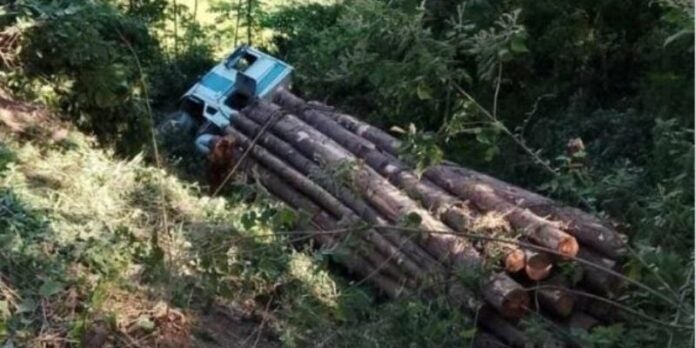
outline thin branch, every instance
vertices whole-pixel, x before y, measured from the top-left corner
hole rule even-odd
[[[692,312],[688,309],[682,308],[680,304],[671,299],[660,292],[640,282],[630,278],[609,268],[594,263],[581,258],[563,254],[556,250],[520,241],[472,233],[462,232],[457,232],[430,230],[395,226],[378,226],[377,229],[381,228],[386,229],[398,230],[410,232],[420,232],[434,234],[448,234],[460,236],[473,239],[492,241],[509,244],[537,251],[542,251],[566,258],[602,271],[611,275],[617,277],[646,291],[652,294],[673,306],[687,313]]]
[[[559,290],[570,293],[577,296],[580,296],[596,300],[610,305],[628,313],[638,316],[643,319],[647,320],[665,327],[674,329],[693,330],[693,326],[674,324],[675,323],[670,323],[657,319],[635,310],[620,303],[610,299],[590,293],[561,286],[551,285],[542,285],[538,286],[525,288],[524,291],[534,291],[548,289],[555,290]]]
[[[501,82],[503,67],[502,61],[499,61],[498,66],[498,70],[495,89],[492,108],[492,116],[494,120],[497,120],[497,110],[498,100],[501,84]]]
[[[262,136],[273,125],[286,114],[280,113],[282,114],[275,114],[267,120],[260,130],[253,139],[250,144],[237,162],[234,166],[226,176],[222,182],[216,189],[211,196],[215,197],[221,190],[236,172],[243,162],[248,156]]]
[[[584,259],[562,254],[556,250],[516,240],[473,233],[430,230],[397,226],[379,225],[370,225],[357,228],[345,228],[333,230],[301,231],[279,231],[276,233],[292,234],[301,233],[306,234],[310,233],[315,234],[338,234],[373,228],[378,230],[383,229],[409,232],[453,235],[473,239],[491,241],[514,245],[531,250],[540,251],[564,257],[577,262],[594,268],[600,271],[607,273],[648,292],[686,313],[691,313],[683,308],[683,304],[678,303],[667,297],[658,291],[642,283],[604,266]],[[252,238],[258,236],[249,236]]]
[[[452,85],[455,89],[460,94],[476,105],[483,114],[485,116],[490,119],[507,135],[531,157],[547,171],[555,177],[559,175],[558,171],[552,167],[534,151],[525,144],[523,140],[522,140],[511,131],[502,123],[497,120],[495,115],[492,114],[486,109],[474,98],[455,82],[451,81]]]

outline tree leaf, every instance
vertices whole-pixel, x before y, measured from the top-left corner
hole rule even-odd
[[[9,308],[9,304],[8,301],[4,300],[2,301],[0,301],[0,320],[4,320],[10,317],[11,313]]]
[[[407,132],[404,129],[398,126],[392,126],[389,130],[395,133],[404,134]]]
[[[461,331],[459,334],[460,337],[466,339],[470,339],[474,338],[477,332],[477,328],[475,327],[473,327],[473,328]]]
[[[146,315],[141,315],[137,320],[135,325],[140,328],[144,330],[149,332],[155,329],[155,323]]]
[[[63,283],[53,280],[48,280],[40,287],[39,292],[39,294],[43,297],[50,297],[62,291],[64,286]]]
[[[513,36],[510,42],[510,48],[511,52],[516,53],[525,53],[529,52],[528,48],[526,46],[525,41],[523,37],[518,35],[514,35],[516,36]]]
[[[16,311],[17,314],[22,313],[26,313],[33,312],[36,308],[36,304],[33,300],[29,298],[26,298],[17,306]]]
[[[419,226],[422,221],[422,217],[418,214],[414,212],[410,212],[406,217],[406,222],[407,226]]]
[[[691,29],[684,29],[670,36],[665,40],[663,44],[663,48],[665,48],[680,38],[686,35],[693,34],[693,30]]]
[[[431,96],[430,90],[427,86],[423,84],[419,84],[416,90],[417,95],[420,100],[428,100],[432,99],[432,94]]]

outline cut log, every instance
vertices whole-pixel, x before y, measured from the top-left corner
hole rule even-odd
[[[553,257],[547,253],[535,251],[530,249],[524,249],[525,259],[525,273],[530,280],[537,281],[547,278],[551,273],[553,267],[554,261]]]
[[[529,308],[530,303],[530,299],[527,293],[516,283],[511,279],[502,273],[500,273],[492,276],[483,288],[483,293],[486,300],[490,304],[500,313],[507,318],[514,319],[518,319],[524,316]]]
[[[261,168],[259,171],[259,178],[263,184],[271,193],[285,202],[292,208],[298,209],[303,213],[311,212],[311,220],[314,225],[324,230],[333,230],[337,228],[336,220],[313,203],[304,197],[297,191],[287,184],[280,178],[268,170]],[[381,274],[377,265],[369,262],[358,256],[350,253],[336,260],[343,264],[347,269],[365,279],[381,290],[391,298],[396,298],[406,294],[406,289],[395,281]],[[325,247],[332,248],[340,243],[340,236],[320,232],[312,234],[319,244]],[[376,254],[373,250],[372,254]]]
[[[452,207],[461,207],[465,205],[434,185],[429,185],[420,181],[418,177],[409,171],[405,166],[375,150],[372,144],[365,145],[361,138],[341,127],[318,110],[309,107],[299,108],[301,100],[294,100],[285,104],[293,105],[293,109],[300,111],[299,116],[305,121],[333,139],[359,157],[365,159],[370,166],[389,179],[392,183],[408,192],[410,197],[417,197],[429,207],[444,208],[449,214],[444,214],[445,222],[454,224],[465,222],[464,226],[454,226],[456,230],[471,229],[470,212],[457,213]],[[459,195],[463,199],[468,199],[484,211],[502,211],[506,213],[510,222],[515,228],[530,231],[529,236],[541,245],[557,250],[565,255],[575,256],[578,247],[577,243],[573,237],[565,233],[552,224],[525,210],[521,210],[487,192],[485,187],[471,186],[465,189],[446,184],[452,177],[442,177],[441,172],[437,167],[430,170],[437,183],[449,191]],[[292,98],[286,92],[283,98],[288,99]],[[470,192],[462,196],[461,192]]]
[[[464,168],[456,167],[462,174],[486,184],[490,185],[501,198],[524,209],[528,209],[537,215],[564,223],[563,229],[567,231],[582,243],[613,259],[617,259],[625,254],[625,248],[626,236],[617,232],[609,223],[579,209],[562,205],[548,198],[513,185],[506,183],[484,174]],[[398,157],[401,144],[399,140],[378,128],[349,115],[337,112],[330,107],[314,107],[314,109],[322,111],[346,129],[369,141],[377,147],[393,156]],[[311,103],[306,103],[286,90],[282,90],[277,96],[275,101],[284,107],[296,113],[300,113],[312,107]]]
[[[331,193],[366,222],[377,225],[384,225],[388,222],[379,215],[376,211],[353,192],[341,185],[337,185],[333,179],[324,174],[322,168],[300,153],[292,146],[268,131],[259,138],[259,144],[268,149],[277,156],[285,160],[297,170]],[[439,263],[419,246],[396,231],[387,230],[382,233],[395,245],[400,245],[402,250],[411,257],[414,262],[425,269],[427,273],[435,273],[443,269]],[[249,138],[255,137],[262,127],[241,113],[232,119],[233,126]]]
[[[574,236],[580,243],[585,244],[611,258],[616,259],[626,254],[625,245],[627,237],[614,230],[607,222],[600,219],[579,209],[562,205],[551,199],[504,182],[487,175],[463,167],[443,166],[442,172],[446,172],[448,176],[460,176],[459,180],[487,186],[497,195],[506,201],[523,209],[527,209],[540,216],[562,223],[562,229]]]
[[[583,312],[584,312],[599,320],[603,323],[611,323],[620,318],[621,312],[615,307],[602,301],[587,297],[578,295],[576,302],[576,307]],[[590,292],[582,288],[577,288],[573,290],[588,292]]]
[[[439,221],[434,219],[414,202],[395,187],[368,167],[360,166],[355,157],[335,142],[293,115],[286,115],[272,127],[273,132],[278,136],[299,150],[306,156],[324,163],[328,166],[338,166],[352,163],[354,167],[352,171],[350,181],[365,199],[371,203],[380,213],[395,223],[402,222],[404,217],[417,215],[421,218],[420,228],[427,231],[435,231],[444,232],[451,231]],[[442,233],[424,233],[424,246],[433,256],[442,260],[447,259],[451,261],[454,266],[475,267],[480,263],[480,257],[475,249],[465,241],[450,234]],[[259,124],[266,123],[268,115],[278,111],[278,107],[271,104],[258,103],[244,109],[244,114]]]
[[[560,318],[567,318],[572,312],[575,307],[576,301],[574,294],[569,291],[566,291],[568,283],[563,275],[559,274],[543,282],[530,282],[526,284],[535,289],[533,297],[535,304],[541,305],[542,309]]]
[[[506,272],[511,273],[516,273],[521,271],[525,269],[526,263],[526,254],[523,249],[517,248],[507,254],[504,259],[504,265]]]
[[[361,137],[343,128],[333,120],[325,116],[320,109],[309,107],[301,108],[297,98],[291,101],[292,109],[301,112],[297,115],[304,121],[332,139],[359,158],[365,160],[368,165],[406,193],[412,198],[418,200],[434,214],[439,215],[440,219],[456,231],[469,232],[490,233],[508,229],[507,225],[500,223],[493,227],[488,223],[479,223],[483,220],[479,213],[473,209],[466,203],[450,194],[427,180],[422,180],[397,159],[386,155],[376,149],[371,143],[367,144]],[[506,260],[510,269],[518,267],[517,271],[525,268],[524,259],[515,261],[515,256],[520,256],[508,245],[499,243],[498,247],[504,250],[512,250]],[[551,272],[548,266],[545,273],[540,269],[541,265],[535,260],[540,257],[536,256],[529,270],[535,272],[532,276],[537,280]]]
[[[383,149],[391,153],[392,155],[397,156],[401,145],[400,141],[389,135],[380,129],[358,120],[352,116],[334,112],[329,112],[328,114],[347,129],[361,136]],[[302,113],[308,106],[304,101],[286,90],[280,89],[274,98],[274,102],[296,114]],[[324,107],[323,111],[327,111]]]
[[[474,183],[464,180],[444,166],[434,166],[425,172],[426,176],[440,186],[459,197],[470,201],[483,211],[495,211],[503,213],[512,226],[525,236],[542,246],[555,250],[562,255],[573,257],[577,254],[579,246],[575,238],[564,232],[555,224],[539,217],[526,209],[521,209],[508,202],[503,200],[494,193],[490,186],[478,183]]]
[[[509,345],[513,347],[520,348],[530,347],[532,343],[530,339],[520,330],[511,323],[499,316],[493,309],[486,306],[484,306],[477,312],[477,320],[479,324]]]
[[[305,212],[312,212],[312,220],[325,229],[336,229],[340,227],[336,220],[307,198],[303,197],[302,193],[292,188],[270,170],[260,166],[257,169],[263,185],[272,193],[292,206]],[[513,281],[503,275],[493,275],[482,290],[484,297],[495,300],[505,316],[517,319],[522,315],[529,302],[529,296]],[[374,256],[379,254],[374,250],[370,250],[369,246],[362,245],[360,255],[365,259],[370,261],[373,266],[372,274],[376,270],[382,274],[393,275],[397,279],[407,279],[407,275],[396,268],[390,269],[390,258],[378,257]],[[471,293],[457,284],[453,284],[453,293],[459,295],[457,301],[467,308],[471,307],[475,302],[470,301]],[[334,235],[317,233],[317,238],[334,238],[334,241],[323,239],[324,246],[329,242],[337,243]],[[394,287],[384,289],[394,296]],[[416,284],[406,283],[412,289]],[[380,278],[379,281],[386,281]],[[398,291],[403,292],[403,288]],[[387,283],[388,287],[392,285]]]
[[[620,278],[601,269],[582,263],[581,264],[583,271],[583,277],[582,281],[587,287],[604,295],[612,295],[617,294],[624,283]],[[598,254],[588,248],[581,248],[578,258],[617,272],[621,272],[621,267],[616,261]]]
[[[478,332],[475,337],[471,346],[471,347],[476,348],[505,348],[510,346],[501,341],[493,335],[486,332]]]
[[[403,217],[417,215],[420,219],[420,228],[426,231],[424,245],[433,255],[446,259],[453,267],[479,267],[482,261],[480,256],[473,247],[460,238],[448,233],[449,229],[439,221],[433,218],[413,201],[368,167],[362,166],[355,166],[352,171],[352,181],[362,196],[393,222],[398,222]],[[273,132],[309,157],[330,165],[339,165],[348,161],[354,161],[355,157],[340,146],[312,127],[303,122],[292,115],[286,115],[275,123],[271,128]],[[248,107],[242,112],[261,125],[268,121],[267,115],[272,115],[279,109],[270,104],[257,103],[253,107]],[[493,291],[510,288],[510,284],[506,286],[492,287]],[[509,295],[519,296],[519,292],[509,292]],[[500,294],[495,296],[507,298],[508,294]],[[511,314],[504,313],[509,316],[517,316],[517,312]],[[514,284],[512,280],[508,278],[510,283]],[[500,278],[508,277],[503,274]]]
[[[259,162],[276,173],[299,191],[316,201],[324,209],[325,209],[336,218],[355,225],[357,230],[361,229],[362,221],[356,216],[338,200],[326,191],[270,153],[264,148],[258,144],[251,149],[252,156]],[[389,258],[393,258],[395,262],[416,279],[420,277],[428,277],[429,275],[413,263],[408,256],[404,255],[400,249],[386,240],[378,233],[371,229],[368,229],[361,235],[376,246],[382,255]],[[251,143],[250,139],[232,127],[227,129],[228,134],[232,135],[240,146],[244,148],[249,147]]]
[[[537,297],[542,307],[550,311],[560,317],[567,317],[572,313],[575,303],[574,295],[560,288],[541,288],[536,293]]]

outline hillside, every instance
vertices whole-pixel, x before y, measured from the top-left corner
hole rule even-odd
[[[0,345],[4,347],[159,347],[404,347],[486,346],[478,324],[480,308],[465,314],[445,296],[391,297],[342,265],[349,255],[311,239],[320,228],[307,226],[308,217],[281,202],[253,169],[237,175],[216,195],[207,159],[194,153],[190,140],[157,132],[177,107],[177,99],[235,43],[249,43],[295,66],[292,92],[324,111],[327,104],[384,130],[399,141],[386,158],[402,160],[419,180],[433,167],[456,165],[482,173],[602,219],[627,238],[627,253],[615,256],[627,283],[619,292],[598,296],[611,318],[580,330],[571,330],[540,314],[537,297],[529,316],[514,322],[533,347],[561,342],[570,347],[693,347],[694,255],[694,123],[693,2],[677,0],[643,1],[412,1],[353,0],[344,2],[111,0],[85,1],[16,0],[0,4]],[[580,288],[577,267],[558,259],[553,274]],[[457,273],[462,285],[480,283],[482,271]],[[397,227],[415,229],[413,215],[390,216]],[[351,168],[336,166],[330,179],[340,185]],[[303,160],[314,168],[327,165],[310,153]],[[498,271],[501,264],[491,263],[483,271]],[[300,176],[316,181],[309,169]],[[311,109],[302,103],[295,114]]]

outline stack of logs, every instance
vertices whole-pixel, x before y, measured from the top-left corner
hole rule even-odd
[[[445,296],[451,303],[470,313],[480,327],[475,342],[480,347],[530,346],[530,338],[525,335],[522,317],[539,315],[560,329],[578,328],[585,330],[612,320],[612,311],[597,298],[616,294],[621,286],[618,261],[623,255],[625,238],[606,222],[592,215],[469,169],[453,165],[435,165],[419,176],[399,158],[400,141],[377,128],[322,103],[305,101],[281,88],[272,102],[260,101],[248,106],[232,119],[226,133],[243,152],[251,147],[244,167],[272,194],[306,217],[303,221],[313,230],[312,237],[323,248],[344,248],[350,251],[335,259],[362,280],[370,283],[389,297],[418,296],[426,298]],[[569,343],[553,340],[562,345]]]

